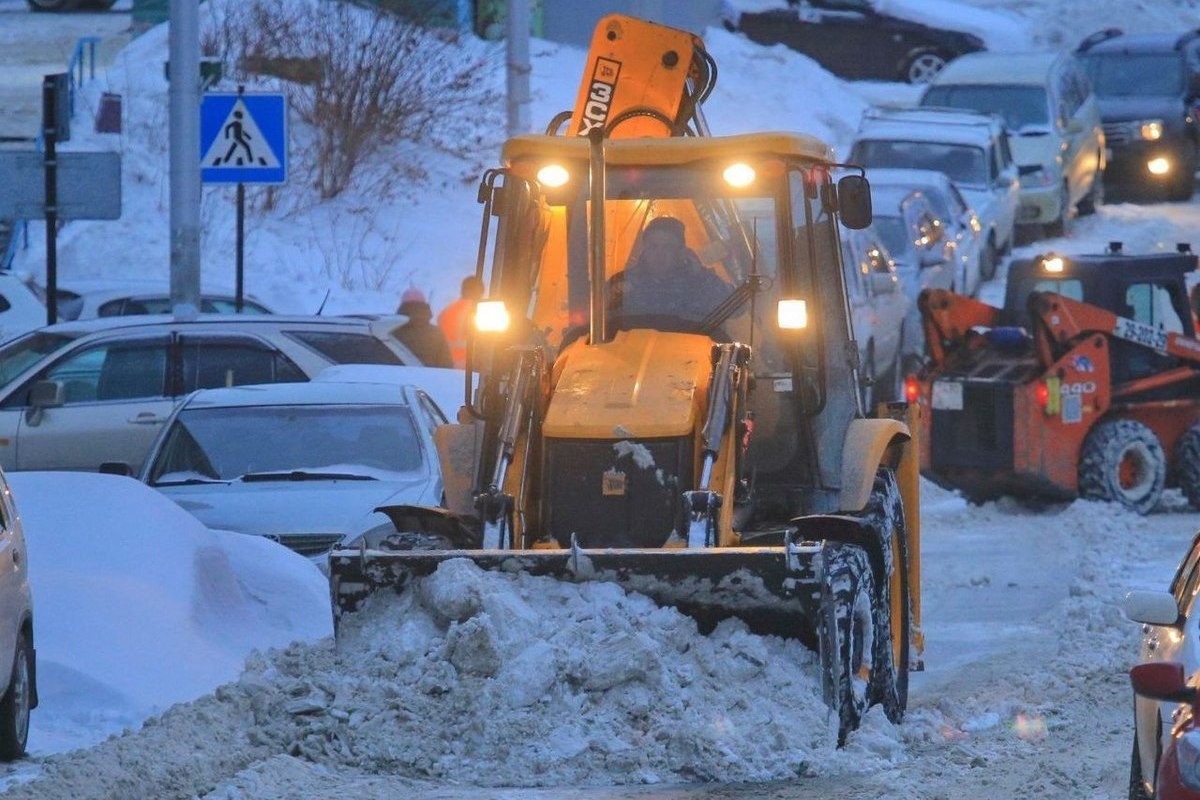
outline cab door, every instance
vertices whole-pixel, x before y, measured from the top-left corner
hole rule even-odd
[[[6,403],[5,413],[19,415],[16,439],[16,468],[20,470],[58,469],[96,471],[103,462],[123,462],[136,471],[176,402],[168,393],[168,338],[165,333],[140,338],[94,344],[65,354],[40,373]],[[63,386],[65,403],[57,407],[34,409],[28,405],[29,390],[37,380],[57,381]]]

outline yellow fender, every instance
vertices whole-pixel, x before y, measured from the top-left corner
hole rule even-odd
[[[864,508],[869,500],[877,470],[887,449],[898,437],[905,442],[910,440],[909,426],[898,420],[888,418],[880,419],[854,419],[849,424],[843,447],[839,504],[840,510],[844,512],[858,512]]]

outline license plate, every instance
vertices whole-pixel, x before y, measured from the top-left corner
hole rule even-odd
[[[933,409],[944,410],[963,410],[963,383],[957,382],[935,381],[932,387],[931,403]]]

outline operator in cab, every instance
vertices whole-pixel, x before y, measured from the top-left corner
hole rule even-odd
[[[684,223],[674,217],[660,216],[648,223],[642,233],[640,248],[624,271],[613,277],[610,282],[610,310],[619,317],[643,317],[652,316],[673,317],[688,323],[700,323],[733,292],[733,287],[703,265],[699,258],[686,244]]]

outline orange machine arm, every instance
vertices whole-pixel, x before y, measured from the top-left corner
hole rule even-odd
[[[927,354],[935,365],[940,366],[948,353],[961,345],[972,328],[977,326],[995,327],[999,319],[1000,310],[967,296],[939,289],[924,290],[919,297],[918,302],[925,338]]]

